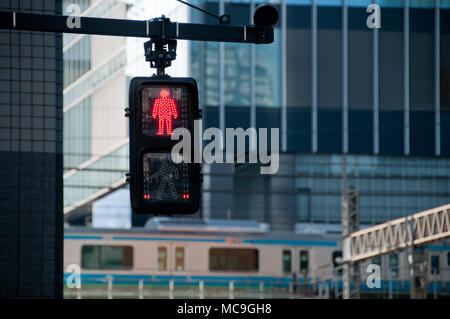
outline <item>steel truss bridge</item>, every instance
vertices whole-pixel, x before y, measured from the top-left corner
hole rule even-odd
[[[383,254],[389,253],[423,244],[437,240],[443,239],[450,236],[450,203],[442,206],[401,218],[393,220],[368,228],[350,233],[348,237],[344,238],[343,245],[343,262],[355,262]]]

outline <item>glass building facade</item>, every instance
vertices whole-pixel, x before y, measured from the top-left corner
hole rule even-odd
[[[381,9],[381,29],[368,29],[366,8],[372,1],[297,0],[269,2],[277,8],[281,16],[275,28],[275,42],[271,45],[191,43],[191,73],[199,81],[201,106],[204,111],[203,127],[280,128],[281,162],[279,172],[272,176],[260,175],[258,166],[247,164],[230,166],[204,165],[205,181],[202,215],[213,218],[255,219],[271,223],[274,229],[292,230],[295,223],[340,223],[344,158],[346,162],[347,184],[360,190],[361,223],[374,224],[448,203],[450,199],[449,169],[450,137],[449,106],[450,38],[450,1],[376,1]],[[231,17],[231,24],[251,24],[254,7],[259,1],[194,1],[207,10],[217,14],[228,13]],[[191,20],[198,23],[218,23],[213,19],[192,9]]]
[[[64,206],[65,212],[88,203],[93,196],[101,194],[121,180],[128,168],[128,150],[126,146],[128,134],[126,120],[123,116],[123,109],[126,102],[128,78],[124,71],[127,62],[126,49],[126,39],[122,37],[106,37],[90,35],[70,34],[63,34],[64,119]],[[76,5],[82,16],[113,18],[126,18],[128,6],[125,2],[118,0],[65,0],[63,4],[63,12],[69,14],[73,9],[72,5]]]
[[[63,34],[64,73],[64,213],[68,222],[84,222],[82,217],[89,216],[94,210],[92,203],[101,197],[125,185],[125,174],[128,170],[128,119],[123,115],[128,103],[128,86],[131,76],[150,76],[152,71],[143,57],[143,44],[147,39],[75,34]],[[74,8],[79,9],[81,16],[106,18],[144,20],[150,17],[161,15],[158,10],[174,7],[175,3],[161,5],[160,2],[143,0],[64,0],[63,5],[63,13],[70,14]],[[185,21],[183,14],[189,10],[177,7],[170,11],[171,18],[180,21]],[[123,217],[129,217],[131,209],[128,202],[120,207],[115,207]],[[178,64],[187,65],[180,56],[173,64],[171,69],[172,73]],[[178,44],[179,50],[183,50],[183,44]],[[187,76],[184,70],[180,75]]]
[[[280,18],[275,27],[275,42],[268,45],[261,45],[191,41],[179,41],[177,59],[168,71],[172,76],[192,76],[198,81],[200,106],[203,110],[203,128],[280,128],[280,171],[273,175],[260,175],[258,166],[247,164],[203,164],[204,181],[201,216],[211,218],[251,219],[270,223],[273,230],[293,230],[296,223],[340,223],[344,161],[346,164],[347,184],[360,190],[361,222],[365,224],[377,223],[447,203],[450,199],[449,169],[450,137],[450,1],[425,0],[407,1],[400,0],[376,1],[381,8],[381,29],[369,29],[366,23],[369,13],[365,9],[372,1],[358,0],[279,0],[269,2],[277,8]],[[127,133],[120,134],[106,127],[104,133],[99,133],[96,123],[122,116],[126,99],[113,95],[127,91],[127,82],[132,75],[150,75],[141,53],[143,43],[129,42],[112,45],[88,36],[64,35],[64,117],[65,211],[71,211],[124,184],[123,174],[128,171],[128,147]],[[117,0],[99,1],[83,1],[84,15],[141,19],[156,16],[163,5],[138,0],[125,2]],[[231,24],[252,24],[254,9],[261,1],[191,1],[213,13],[231,15]],[[178,3],[164,14],[173,21],[217,24],[214,18]],[[118,73],[121,77],[113,92],[101,93]],[[176,15],[185,9],[188,15]],[[176,69],[179,62],[186,68]],[[115,125],[121,128],[125,121]]]

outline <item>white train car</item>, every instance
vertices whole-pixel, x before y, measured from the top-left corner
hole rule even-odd
[[[308,270],[318,265],[330,265],[335,257],[340,255],[340,244],[338,235],[303,235],[292,233],[278,233],[268,231],[267,225],[253,222],[231,222],[217,221],[203,222],[186,220],[177,223],[170,219],[157,218],[150,227],[128,230],[115,230],[80,228],[69,228],[65,229],[64,254],[64,265],[65,269],[71,264],[80,265],[82,272],[82,277],[86,280],[108,276],[116,278],[135,280],[139,278],[150,279],[174,279],[180,282],[204,280],[211,282],[244,281],[255,281],[285,285],[293,281],[294,274],[300,284],[308,275]]]
[[[209,285],[226,285],[232,280],[237,286],[262,283],[266,286],[289,287],[294,281],[300,286],[307,282],[310,287],[317,288],[318,282],[326,282],[331,288],[342,274],[338,261],[342,255],[340,234],[333,233],[309,234],[290,232],[271,232],[266,224],[248,221],[204,221],[184,219],[154,218],[145,227],[128,230],[115,230],[84,228],[66,228],[64,238],[64,270],[71,264],[80,265],[83,284],[100,282],[109,277],[118,282],[137,284],[140,279],[147,282],[167,284],[172,278],[178,286],[202,280]],[[365,280],[370,273],[365,272],[370,263],[380,264],[381,272],[381,290],[386,290],[389,285],[396,292],[409,292],[409,278],[405,251],[364,261],[360,264],[361,280],[361,291],[377,291],[367,287]],[[443,242],[428,246],[430,291],[450,292],[450,247]],[[342,282],[337,284],[342,290]]]

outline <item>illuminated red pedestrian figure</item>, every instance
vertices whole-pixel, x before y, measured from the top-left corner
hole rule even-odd
[[[164,127],[166,127],[167,135],[172,135],[172,115],[175,120],[178,116],[175,100],[169,97],[170,94],[168,90],[163,89],[159,92],[161,97],[156,99],[154,103],[152,114],[152,118],[158,118],[158,123],[159,123],[157,135],[164,135]]]

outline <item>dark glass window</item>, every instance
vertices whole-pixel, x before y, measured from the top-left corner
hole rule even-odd
[[[311,18],[311,8],[308,6],[288,6],[287,11],[287,66],[287,103],[288,107],[307,108],[311,108]]]
[[[430,269],[432,274],[439,274],[440,272],[440,256],[438,255],[432,255],[431,258],[431,269]]]
[[[211,248],[209,251],[209,269],[212,271],[258,271],[259,267],[259,254],[257,249],[231,248]]]
[[[340,109],[342,106],[342,53],[341,8],[333,7],[318,7],[318,14],[317,49],[317,89],[318,107],[325,109]]]
[[[366,8],[348,8],[348,14],[349,20],[348,25],[349,29],[348,34],[348,101],[349,113],[348,115],[349,153],[368,154],[372,153],[373,147],[373,111],[372,95],[373,81],[373,31],[366,26],[362,21],[365,22],[367,18]]]
[[[332,153],[340,153],[342,150],[342,55],[341,8],[337,7],[318,7],[317,56],[317,94],[318,116],[318,146],[319,152]]]
[[[287,114],[287,129],[288,151],[297,152],[311,152],[311,74],[312,70],[311,65],[311,8],[308,6],[301,6],[293,5],[287,7],[287,32],[286,36],[287,44]]]
[[[422,9],[410,9],[410,88],[410,108],[411,112],[410,117],[410,150],[412,155],[434,155],[434,9]]]
[[[82,267],[85,269],[129,269],[133,267],[133,248],[130,246],[94,246],[89,245],[82,247]]]
[[[380,154],[403,154],[403,107],[404,109],[403,100],[403,9],[399,8],[382,8],[383,17],[382,28],[379,29],[379,150]]]
[[[286,273],[290,273],[291,271],[291,259],[292,261],[291,251],[289,250],[283,250],[282,255],[282,260],[283,272]]]
[[[271,142],[271,128],[280,128],[281,112],[280,108],[276,108],[256,107],[256,129],[258,130],[261,128],[267,128],[267,140]],[[268,142],[267,147],[269,151],[271,148],[271,143]],[[281,132],[279,132],[279,139],[281,139]]]
[[[446,155],[450,155],[450,9],[442,10],[441,8],[440,13],[440,89],[440,102],[441,112],[440,116],[441,126],[441,154]]]
[[[299,271],[302,272],[307,271],[308,269],[308,262],[309,258],[308,253],[309,255],[308,251],[300,251],[299,260]]]

